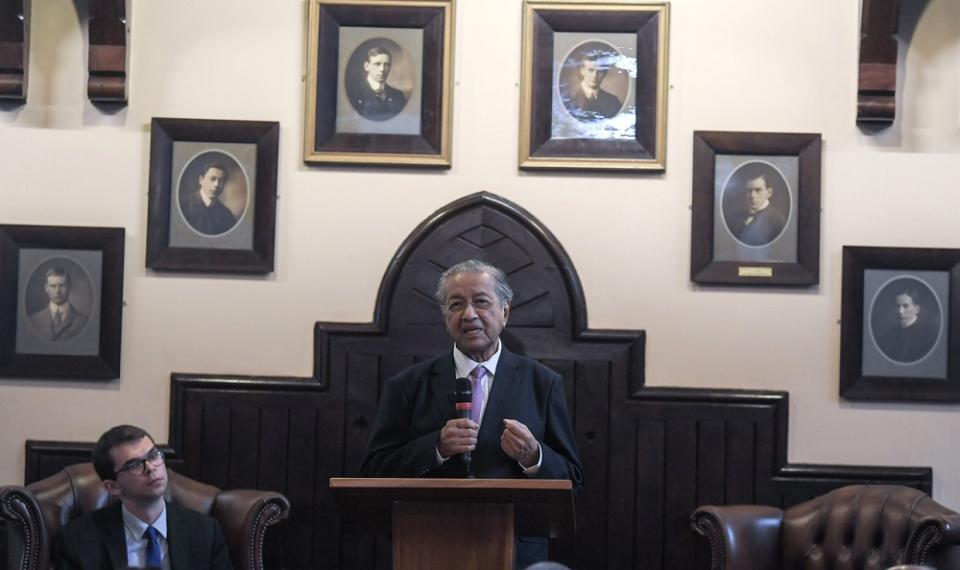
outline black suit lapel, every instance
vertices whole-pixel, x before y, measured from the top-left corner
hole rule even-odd
[[[103,516],[97,523],[101,528],[102,546],[110,563],[108,568],[119,569],[127,567],[127,555],[126,540],[120,502],[116,502],[103,512]]]
[[[167,503],[166,508],[167,514],[168,556],[170,560],[170,566],[171,570],[189,570],[189,534],[179,509],[170,503]]]
[[[433,405],[429,413],[434,417],[442,419],[441,425],[454,416],[455,404],[454,396],[456,372],[452,351],[448,355],[437,360],[431,370],[432,375],[429,380],[431,392],[435,395],[432,399]]]

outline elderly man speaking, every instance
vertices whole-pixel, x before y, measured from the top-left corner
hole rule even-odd
[[[472,260],[456,264],[441,275],[435,296],[441,308],[447,330],[454,343],[451,351],[406,369],[386,382],[361,474],[373,477],[455,477],[464,475],[464,463],[455,457],[470,452],[472,475],[481,478],[523,478],[569,479],[577,490],[582,482],[582,470],[577,454],[572,428],[566,407],[563,380],[559,374],[534,360],[512,353],[500,342],[500,334],[508,320],[513,293],[502,271],[488,263]],[[454,418],[456,378],[470,378],[473,387],[472,418]],[[545,558],[546,546],[544,538],[529,544],[522,536],[518,548],[517,568]]]

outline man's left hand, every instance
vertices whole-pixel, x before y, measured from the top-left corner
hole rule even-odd
[[[505,454],[519,462],[524,468],[528,468],[538,463],[540,454],[540,445],[525,424],[511,419],[504,419],[504,429],[501,436],[501,448]]]

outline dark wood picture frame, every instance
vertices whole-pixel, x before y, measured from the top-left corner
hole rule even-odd
[[[123,228],[19,225],[0,225],[0,314],[14,317],[0,319],[0,377],[61,379],[102,380],[119,378],[120,372],[125,232]],[[32,283],[30,274],[21,276],[21,256],[27,252],[41,256],[44,250],[67,252],[35,264],[32,274],[41,275],[44,267],[76,262],[71,256],[99,254],[100,275],[87,280],[93,291],[99,283],[99,301],[92,295],[90,305],[98,310],[98,318],[92,313],[84,316],[77,336],[49,340],[64,341],[64,353],[52,352],[18,351],[18,324],[21,331],[32,330],[33,314],[27,315],[26,299],[27,291],[21,290],[21,283]],[[95,321],[99,323],[99,335],[88,335],[87,343],[93,345],[95,354],[75,353],[70,355],[70,350]],[[66,278],[78,290],[78,276]],[[55,342],[46,347],[56,348]]]
[[[693,138],[693,173],[691,251],[691,280],[699,284],[796,286],[816,285],[819,281],[820,202],[821,184],[821,135],[811,133],[776,133],[695,131]],[[795,215],[788,213],[785,224],[777,237],[795,231],[795,261],[774,261],[758,259],[715,259],[715,229],[717,217],[723,217],[722,204],[717,203],[717,156],[733,156],[758,157],[751,162],[764,163],[764,157],[797,157],[795,199],[790,198]],[[739,241],[730,233],[732,242]],[[747,250],[753,246],[743,244]]]
[[[960,249],[900,248],[844,246],[843,251],[839,396],[849,401],[883,401],[940,403],[949,402],[960,402],[960,296]],[[944,309],[942,299],[937,299],[940,335],[923,358],[930,358],[937,350],[945,351],[946,369],[942,377],[911,376],[911,370],[918,369],[911,362],[904,365],[894,362],[890,372],[904,372],[880,374],[865,372],[865,297],[870,294],[865,282],[865,273],[872,270],[885,270],[909,280],[917,278],[917,272],[942,272],[947,282],[948,298]],[[927,303],[917,301],[920,316],[933,313]],[[882,289],[876,289],[873,299],[879,299]]]
[[[146,250],[146,267],[159,271],[265,274],[273,271],[274,267],[279,131],[279,122],[212,120],[167,118],[153,118],[151,125],[151,142],[149,187],[148,226]],[[248,221],[242,217],[236,224],[252,224],[251,247],[203,247],[221,238],[214,236],[208,241],[189,246],[171,244],[171,219],[181,214],[172,207],[178,184],[173,171],[174,145],[178,142],[189,142],[207,144],[211,152],[218,152],[218,145],[238,143],[255,145],[255,177],[247,182],[253,186],[252,217]]]
[[[610,2],[524,1],[519,166],[523,169],[570,169],[642,171],[664,171],[666,166],[666,123],[669,4],[665,2],[633,4]],[[598,91],[612,103],[592,111],[575,103],[576,83],[565,83],[566,73],[590,51],[608,61]],[[617,62],[625,57],[636,70],[624,73],[620,93],[607,92],[611,71],[619,75]],[[557,38],[560,33],[597,34],[593,40],[569,40],[575,43],[561,62],[556,61],[555,49],[563,50],[567,40]],[[605,34],[624,34],[634,37],[620,47],[607,42]],[[608,46],[599,50],[588,47],[590,43]],[[565,96],[560,86],[572,85]]]
[[[307,51],[308,68],[305,93],[304,163],[325,164],[416,166],[447,168],[451,166],[451,121],[453,89],[453,45],[455,0],[310,0]],[[391,28],[422,33],[422,69],[416,71],[417,63],[411,61],[408,72],[421,80],[411,84],[401,107],[366,124],[360,110],[350,111],[347,76],[354,67],[343,64],[349,54],[343,52],[341,27],[361,28]],[[389,132],[377,132],[398,118],[407,121],[407,127]],[[393,68],[386,80],[390,86],[390,76],[398,75],[399,58],[391,54]],[[349,130],[339,123],[345,116],[357,124]],[[409,127],[414,120],[418,122],[416,130]],[[338,100],[342,112],[338,116]]]

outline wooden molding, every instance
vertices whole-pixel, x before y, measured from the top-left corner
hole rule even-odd
[[[897,32],[899,15],[899,0],[862,0],[861,35],[859,58],[858,103],[857,122],[890,124],[895,120],[898,46],[894,36]]]
[[[0,100],[14,101],[24,103],[27,95],[28,62],[28,35],[26,31],[26,15],[24,11],[24,0],[0,0]]]
[[[125,0],[92,0],[90,8],[89,39],[89,57],[88,98],[95,103],[127,104],[127,68],[126,11]]]

